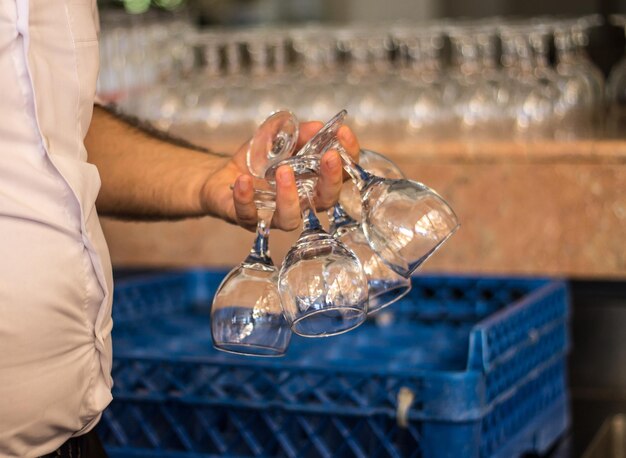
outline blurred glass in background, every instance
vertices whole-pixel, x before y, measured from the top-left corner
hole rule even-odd
[[[578,14],[512,16],[516,13],[544,13],[538,5],[521,7],[519,2],[478,2],[466,11],[454,2],[415,1],[357,2],[262,0],[256,1],[180,0],[101,2],[101,70],[98,91],[103,100],[118,103],[125,111],[202,145],[240,143],[269,113],[286,107],[303,119],[329,119],[338,109],[348,108],[352,125],[364,142],[386,143],[402,140],[411,142],[528,140],[569,140],[604,135],[619,135],[626,106],[626,60],[616,63],[623,49],[624,15],[581,14],[619,6],[616,2],[582,7],[576,2],[561,6],[564,11]],[[447,15],[465,14],[474,18],[440,18]],[[591,45],[599,37],[604,46]],[[611,56],[607,42],[617,49]],[[505,16],[480,16],[497,13]]]

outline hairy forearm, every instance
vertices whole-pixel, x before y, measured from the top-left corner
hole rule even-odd
[[[169,140],[164,136],[121,118],[110,110],[95,106],[91,125],[85,143],[88,153],[88,161],[98,167],[102,184],[96,204],[99,212],[104,215],[135,219],[172,219],[203,215],[211,212],[203,198],[203,190],[215,172],[226,165],[228,159],[205,151],[181,141]]]

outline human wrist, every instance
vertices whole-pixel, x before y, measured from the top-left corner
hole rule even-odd
[[[192,191],[196,203],[196,207],[199,215],[205,216],[205,215],[218,217],[229,221],[233,219],[229,211],[232,206],[232,194],[231,187],[238,175],[230,158],[212,158],[210,163],[199,169]]]

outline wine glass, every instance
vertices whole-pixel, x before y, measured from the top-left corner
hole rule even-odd
[[[298,107],[298,112],[307,118],[314,119],[327,117],[337,103],[337,99],[342,93],[342,83],[345,78],[343,74],[337,71],[338,64],[337,60],[336,45],[332,35],[333,29],[325,26],[309,24],[303,27],[294,28],[289,32],[289,37],[296,55],[299,70],[295,77],[297,82],[298,90],[294,100]],[[326,87],[333,87],[334,91],[326,91]]]
[[[290,165],[294,171],[300,200],[303,223],[303,231],[299,238],[286,255],[279,273],[279,290],[285,316],[291,325],[292,331],[306,337],[325,337],[344,333],[362,324],[367,315],[368,297],[368,283],[360,261],[354,253],[342,243],[324,231],[313,209],[311,194],[315,186],[319,170],[320,158],[315,156],[293,156],[269,168],[265,178],[272,184],[274,181],[274,173],[280,165]]]
[[[577,49],[575,35],[577,35],[576,24],[572,25],[570,21],[562,21],[554,25],[554,42],[557,60],[556,71],[561,77],[561,85],[562,101],[559,105],[560,111],[563,120],[567,117],[566,122],[561,122],[558,130],[570,136],[580,137],[582,133],[590,134],[594,121],[598,120],[603,94],[603,81],[597,81],[593,65],[589,66]]]
[[[550,137],[553,133],[556,109],[561,100],[561,93],[559,89],[560,78],[547,62],[547,49],[548,29],[543,25],[507,24],[500,28],[500,36],[503,48],[503,60],[512,58],[514,66],[510,61],[506,64],[512,85],[513,100],[512,107],[517,132],[522,138],[527,139],[531,133],[540,138]]]
[[[371,174],[354,162],[345,151],[335,136],[347,113],[344,109],[321,129],[318,135],[313,138],[294,156],[304,155],[308,158],[320,154],[331,148],[337,149],[344,161],[344,166],[352,178],[360,192],[362,205],[362,225],[364,233],[371,247],[385,262],[393,270],[406,278],[438,249],[459,227],[458,220],[454,212],[443,198],[431,189],[421,183],[406,179],[386,179]]]
[[[270,222],[275,208],[275,192],[256,189],[254,197],[259,216],[255,241],[250,253],[244,261],[227,275],[220,285],[214,297],[211,310],[211,327],[213,343],[216,349],[227,352],[253,356],[283,356],[290,341],[292,333],[290,327],[283,314],[278,286],[278,271],[271,259],[268,247]]]
[[[605,79],[602,72],[589,57],[586,48],[589,43],[589,36],[592,28],[604,25],[604,18],[600,15],[595,14],[582,17],[576,21],[571,30],[575,49],[575,58],[577,63],[581,68],[583,74],[590,82],[594,96],[594,101],[600,112],[604,106],[605,84]]]
[[[413,135],[420,141],[440,139],[452,135],[454,131],[454,124],[451,107],[454,103],[448,103],[447,96],[450,85],[441,69],[442,51],[444,43],[443,28],[439,26],[431,26],[423,28],[416,28],[412,26],[399,25],[392,28],[391,33],[398,47],[400,56],[404,57],[405,66],[398,74],[398,81],[390,87],[398,86],[401,92],[400,102],[396,104],[390,103],[392,110],[398,112],[398,124],[402,126],[405,134]]]
[[[569,79],[577,77],[590,87],[590,93],[591,103],[595,109],[600,109],[603,103],[604,93],[604,77],[601,72],[589,58],[586,53],[585,49],[589,39],[588,35],[590,26],[597,25],[595,15],[587,18],[562,20],[558,21],[554,24],[554,42],[557,62],[556,71]]]
[[[250,143],[247,155],[247,164],[252,174],[258,177],[264,177],[270,185],[275,185],[275,171],[282,165],[289,165],[294,170],[304,225],[302,235],[287,254],[279,274],[279,289],[285,315],[295,333],[309,337],[319,337],[335,335],[352,329],[364,322],[367,311],[367,281],[359,260],[347,247],[324,231],[313,209],[311,198],[317,179],[320,163],[320,156],[301,157],[289,157],[293,152],[298,135],[297,131],[298,121],[293,113],[282,111],[273,114],[260,126]],[[307,145],[324,132],[320,131]]]
[[[387,266],[374,250],[370,247],[360,224],[351,214],[356,214],[359,220],[361,204],[360,196],[354,183],[350,181],[344,184],[341,191],[340,200],[328,213],[330,224],[330,233],[351,249],[361,261],[368,280],[369,292],[369,299],[368,314],[371,315],[404,297],[411,289],[411,280],[400,275]],[[401,170],[390,160],[378,153],[370,150],[360,150],[359,164],[369,172],[387,178],[406,178]],[[354,213],[344,208],[346,204]]]
[[[506,132],[510,132],[512,126],[509,125],[510,118],[503,115],[507,110],[511,101],[511,94],[507,85],[507,81],[497,67],[496,44],[496,30],[490,20],[465,29],[464,33],[459,33],[459,39],[470,42],[464,45],[474,49],[473,53],[477,61],[473,77],[460,95],[461,100],[459,113],[464,134],[470,139],[488,139],[497,138]]]

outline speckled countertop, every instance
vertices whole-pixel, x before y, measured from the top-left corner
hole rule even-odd
[[[491,273],[535,275],[560,275],[579,278],[626,278],[626,141],[618,138],[599,138],[583,140],[553,141],[460,141],[363,143],[365,147],[385,153],[398,164],[408,177],[424,182],[435,189],[449,201],[458,214],[462,227],[443,248],[424,265],[424,271],[467,273]],[[232,266],[244,258],[252,242],[252,234],[211,218],[161,223],[131,223],[102,219],[114,266]],[[271,239],[272,254],[278,264],[298,234],[273,232]],[[233,151],[233,145],[223,145],[218,150]]]

